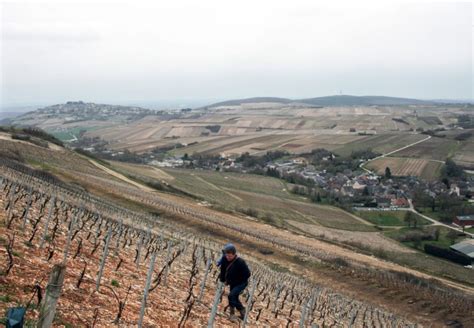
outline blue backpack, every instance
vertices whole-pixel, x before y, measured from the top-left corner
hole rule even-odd
[[[14,308],[9,308],[7,312],[6,320],[7,318],[6,327],[9,328],[22,328],[24,324],[24,319],[26,311],[26,307],[16,307]]]

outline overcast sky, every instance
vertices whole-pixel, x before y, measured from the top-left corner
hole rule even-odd
[[[1,4],[1,103],[3,107],[30,104],[51,104],[74,100],[114,103],[174,103],[184,105],[202,101],[259,96],[273,96],[299,98],[338,94],[403,96],[421,98],[472,98],[473,88],[472,53],[472,3],[406,3],[377,5],[343,2],[336,4],[317,4],[312,1],[178,1],[161,5],[136,1],[131,2],[72,3],[45,2],[41,4],[23,3],[5,3]]]

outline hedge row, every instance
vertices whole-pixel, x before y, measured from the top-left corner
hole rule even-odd
[[[441,257],[460,264],[465,265],[470,265],[472,261],[470,257],[461,253],[458,253],[449,249],[443,248],[438,246],[427,244],[425,244],[424,247],[425,252],[432,255],[439,257]]]

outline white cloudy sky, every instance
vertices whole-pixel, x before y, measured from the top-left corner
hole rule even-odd
[[[1,2],[1,105],[6,106],[53,103],[75,100],[120,103],[174,101],[185,103],[199,101],[258,96],[274,96],[300,98],[342,93],[360,95],[385,95],[427,98],[472,98],[473,86],[472,55],[472,3],[381,3],[339,2],[335,4],[306,1],[163,1],[162,3],[134,1],[126,2],[10,2]]]

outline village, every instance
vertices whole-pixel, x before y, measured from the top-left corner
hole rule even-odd
[[[443,180],[426,181],[415,176],[400,177],[388,176],[380,176],[373,172],[359,168],[365,162],[361,159],[355,171],[348,168],[341,171],[320,170],[306,158],[299,156],[287,156],[283,159],[272,160],[265,163],[248,166],[237,157],[230,157],[222,156],[203,158],[193,158],[186,155],[183,157],[170,157],[161,161],[153,160],[148,164],[163,167],[177,167],[214,170],[224,172],[235,172],[267,175],[284,179],[297,185],[301,185],[320,190],[320,198],[324,195],[329,198],[339,200],[350,200],[351,206],[354,210],[394,210],[410,208],[412,199],[422,198],[441,199],[472,203],[471,196],[474,192],[474,179],[470,176],[462,178],[451,178],[448,184]],[[330,154],[320,159],[324,162],[329,162],[335,158],[335,154]],[[296,186],[296,193],[300,192]]]

